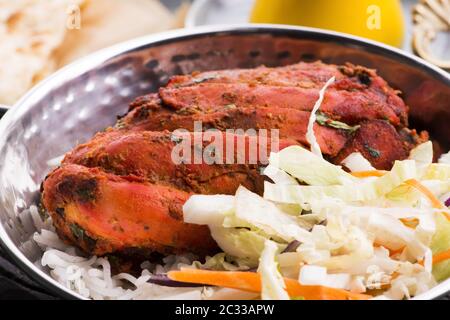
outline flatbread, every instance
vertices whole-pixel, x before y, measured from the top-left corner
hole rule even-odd
[[[172,13],[158,1],[150,0],[95,0],[88,4],[82,13],[81,30],[69,30],[63,44],[56,52],[55,57],[58,66],[60,67],[92,52],[112,45],[122,41],[145,35],[170,29],[174,27],[174,17]]]
[[[141,36],[174,28],[179,22],[172,13],[157,0],[4,0],[0,0],[0,104],[12,105],[28,90],[39,81],[59,68],[76,59],[95,51],[122,41]],[[79,6],[81,10],[80,30],[68,28],[69,16],[69,8],[74,5]]]
[[[0,104],[12,104],[39,79],[55,69],[55,63],[49,58],[56,48],[61,45],[65,37],[66,9],[70,4],[80,5],[84,0],[0,0]]]

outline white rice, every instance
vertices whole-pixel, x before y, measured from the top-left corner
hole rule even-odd
[[[32,221],[37,231],[23,247],[39,245],[43,253],[34,264],[41,268],[48,268],[51,277],[66,287],[86,298],[98,300],[135,300],[158,299],[190,300],[205,299],[256,299],[257,294],[244,292],[239,290],[210,288],[201,287],[197,288],[176,288],[157,285],[147,282],[153,274],[159,274],[191,265],[196,257],[190,254],[169,256],[163,259],[163,264],[153,264],[147,261],[141,265],[142,270],[139,278],[127,273],[112,275],[111,266],[107,258],[94,256],[88,257],[84,256],[75,248],[64,243],[58,236],[55,231],[50,218],[43,220],[40,215],[36,206],[32,206],[22,213],[23,218],[28,215],[27,219]]]

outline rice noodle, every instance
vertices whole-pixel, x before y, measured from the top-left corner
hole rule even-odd
[[[141,264],[141,275],[137,278],[129,273],[111,274],[111,266],[107,258],[92,256],[88,257],[80,253],[76,248],[67,245],[59,238],[54,229],[50,218],[42,219],[36,206],[32,206],[21,214],[23,219],[31,221],[38,232],[34,233],[28,244],[42,248],[43,254],[34,264],[40,268],[46,267],[50,269],[50,275],[57,281],[85,298],[97,300],[133,300],[166,299],[188,300],[195,299],[221,299],[225,297],[240,297],[244,299],[252,299],[258,295],[237,290],[228,291],[221,288],[182,288],[162,286],[148,282],[153,274],[159,274],[191,265],[196,258],[193,254],[167,256],[162,260],[163,264],[153,264],[147,261]]]

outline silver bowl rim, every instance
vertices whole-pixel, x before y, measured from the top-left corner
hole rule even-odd
[[[78,60],[61,69],[38,84],[25,94],[4,116],[0,121],[0,148],[6,143],[5,136],[10,123],[13,123],[22,117],[33,105],[37,101],[44,97],[61,83],[75,78],[111,59],[123,53],[146,46],[190,39],[205,36],[213,36],[223,34],[252,34],[265,33],[306,34],[318,37],[325,37],[336,40],[341,39],[381,51],[395,56],[399,59],[405,59],[417,66],[433,73],[445,83],[450,86],[450,74],[418,57],[394,47],[378,42],[347,34],[315,28],[268,24],[235,24],[231,25],[223,25],[205,26],[186,29],[179,29],[142,37],[127,41],[96,52]],[[0,224],[0,245],[11,258],[33,279],[46,288],[64,298],[71,299],[87,299],[61,284],[46,273],[35,266],[17,247],[8,235],[2,224]],[[450,292],[450,278],[431,289],[413,299],[428,300],[437,298]]]

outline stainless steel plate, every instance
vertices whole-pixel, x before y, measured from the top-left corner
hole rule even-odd
[[[262,64],[270,66],[287,65],[301,60],[308,61],[320,59],[328,63],[344,63],[348,61],[374,68],[395,87],[402,90],[404,98],[411,108],[412,123],[417,126],[429,129],[433,136],[449,149],[450,145],[450,76],[445,72],[401,51],[355,37],[312,29],[266,25],[240,25],[242,26],[210,27],[193,30],[176,31],[138,39],[106,49],[81,60],[63,69],[34,88],[10,110],[0,122],[0,243],[22,268],[36,280],[65,297],[81,298],[52,279],[48,274],[48,270],[38,268],[34,263],[42,255],[38,247],[25,244],[34,231],[24,223],[31,217],[23,214],[24,209],[39,201],[39,185],[48,172],[47,161],[68,151],[78,143],[88,140],[94,133],[115,122],[116,116],[126,111],[128,102],[140,95],[153,91],[166,82],[170,75],[215,69],[255,67]],[[450,279],[418,298],[429,299],[446,293],[450,287]]]

